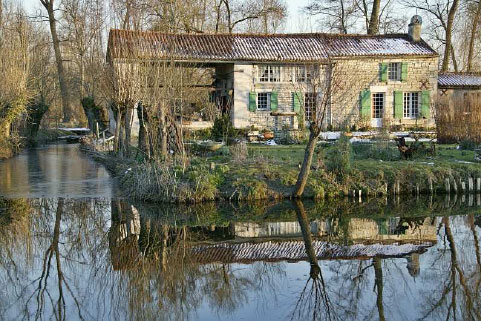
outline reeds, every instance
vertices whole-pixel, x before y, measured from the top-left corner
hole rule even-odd
[[[481,91],[471,92],[464,91],[462,92],[455,92],[454,90],[453,94],[439,100],[436,107],[436,121],[438,141],[444,143],[457,143],[468,140],[481,144]]]

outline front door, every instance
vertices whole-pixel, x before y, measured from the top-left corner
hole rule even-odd
[[[374,128],[378,128],[382,127],[383,123],[384,112],[385,106],[385,93],[381,92],[382,93],[378,92],[376,93],[372,93],[372,111],[371,126]]]

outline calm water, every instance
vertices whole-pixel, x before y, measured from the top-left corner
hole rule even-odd
[[[23,154],[15,159],[0,164],[0,194],[17,196],[0,201],[0,320],[344,320],[481,320],[481,258],[479,244],[481,199],[475,195],[457,198],[371,199],[361,203],[346,201],[320,203],[266,202],[255,204],[206,204],[194,206],[163,206],[135,203],[113,197],[113,185],[105,170],[79,154],[75,145],[39,149]],[[68,165],[84,168],[71,176],[62,168]],[[22,183],[20,177],[27,177],[34,187]]]

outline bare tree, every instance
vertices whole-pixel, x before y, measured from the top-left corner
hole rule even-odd
[[[57,67],[58,79],[60,87],[62,101],[63,111],[63,122],[69,122],[73,120],[73,112],[71,104],[70,90],[67,81],[66,73],[64,67],[64,62],[62,57],[62,53],[60,47],[60,41],[57,30],[57,21],[55,15],[54,0],[40,0],[41,4],[43,5],[47,12],[50,29]]]
[[[347,34],[351,28],[357,23],[357,17],[356,13],[358,8],[355,0],[316,0],[305,8],[308,14],[313,15],[320,15],[322,20],[321,21],[327,28],[330,31]]]
[[[336,90],[335,64],[329,57],[327,63],[318,71],[313,73],[313,78],[309,81],[308,90],[313,96],[315,100],[314,107],[312,111],[312,116],[309,122],[309,139],[305,151],[303,162],[298,176],[296,185],[293,193],[293,197],[298,198],[302,196],[307,182],[311,167],[313,157],[319,136],[323,128],[327,110],[330,105],[332,95],[334,90]]]
[[[403,0],[403,4],[407,7],[418,9],[428,13],[432,18],[433,31],[434,33],[432,37],[436,40],[444,44],[444,54],[441,69],[441,71],[448,71],[449,67],[449,60],[452,60],[455,71],[458,69],[452,40],[452,36],[455,20],[454,20],[459,4],[459,0],[448,0],[445,2],[441,2],[434,0]],[[442,30],[442,35],[439,34],[439,30]]]

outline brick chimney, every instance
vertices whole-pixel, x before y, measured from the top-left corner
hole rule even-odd
[[[410,23],[408,26],[408,33],[410,40],[414,42],[418,42],[421,40],[422,20],[421,16],[417,15],[414,15],[411,19]]]

